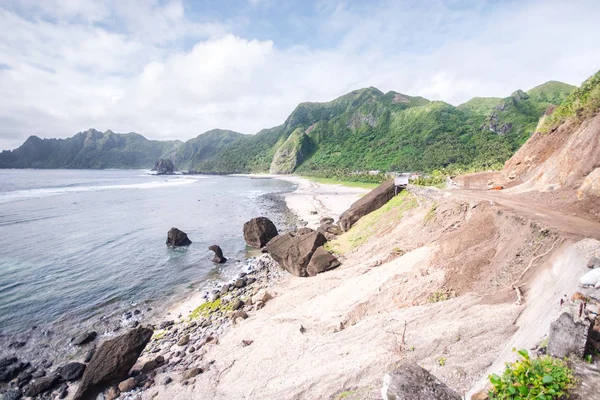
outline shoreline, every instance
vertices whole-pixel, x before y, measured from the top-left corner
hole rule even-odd
[[[178,375],[189,368],[205,365],[207,360],[202,355],[213,346],[203,346],[213,338],[213,344],[217,344],[221,336],[227,334],[236,324],[236,320],[249,318],[245,311],[254,316],[267,302],[252,305],[252,300],[259,291],[268,290],[269,296],[278,297],[294,277],[278,265],[267,255],[261,255],[260,250],[251,251],[247,248],[246,257],[239,260],[231,257],[232,264],[223,275],[216,279],[208,279],[200,286],[178,298],[173,296],[153,299],[146,305],[135,305],[149,312],[130,311],[126,321],[118,320],[121,329],[100,332],[100,337],[109,338],[121,335],[129,328],[149,325],[154,327],[154,336],[137,361],[139,367],[161,355],[167,361],[158,365],[157,369],[148,373],[145,382],[133,391],[121,394],[119,398],[124,399],[140,396],[145,397],[147,390],[152,387],[164,387],[164,378],[158,376]],[[340,184],[324,184],[313,182],[308,179],[294,176],[266,175],[241,175],[249,178],[278,179],[297,185],[293,191],[274,194],[277,210],[283,214],[285,222],[278,226],[281,232],[304,227],[317,228],[322,217],[336,218],[369,189],[344,187]],[[95,341],[81,347],[70,346],[70,356],[51,357],[55,368],[69,360],[83,360],[105,340]],[[216,301],[225,305],[216,312],[206,315],[197,313],[201,306]],[[184,331],[191,337],[190,346],[178,347],[178,339]],[[239,317],[231,314],[230,305],[238,300],[242,300],[243,307],[238,309]],[[32,364],[40,367],[47,363],[46,359],[31,358]],[[245,279],[242,288],[234,284],[241,279]],[[43,368],[49,372],[53,367]],[[82,326],[82,333],[88,329]],[[67,387],[70,392],[74,387]]]
[[[282,194],[288,208],[302,221],[307,223],[307,227],[315,229],[319,227],[320,219],[324,217],[330,217],[335,220],[363,195],[371,191],[371,189],[356,187],[348,187],[341,184],[318,183],[307,178],[293,175],[255,174],[238,174],[233,176],[243,176],[256,179],[278,179],[292,183],[297,186],[295,190],[291,192]]]
[[[307,227],[314,229],[318,228],[320,219],[324,217],[330,217],[337,220],[340,214],[347,210],[359,197],[370,191],[369,189],[344,187],[340,184],[324,184],[313,182],[306,178],[294,176],[265,174],[239,174],[231,176],[238,176],[259,179],[278,179],[293,183],[297,185],[296,189],[290,192],[278,194],[283,198],[286,206],[299,220],[298,228],[302,226],[304,221]],[[240,261],[239,269],[230,271],[230,274],[221,281],[207,281],[206,290],[197,289],[166,307],[162,312],[154,315],[145,322],[158,326],[162,322],[181,316],[185,317],[208,300],[211,291],[219,290],[224,285],[232,282],[241,273],[247,273],[248,265],[261,256],[260,249],[250,250],[246,254],[251,256]],[[281,280],[290,275],[282,269],[284,273]]]

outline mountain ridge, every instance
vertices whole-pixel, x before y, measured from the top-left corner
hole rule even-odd
[[[184,142],[176,140],[162,141],[148,139],[137,133],[115,133],[110,130],[103,132],[91,129],[64,139],[42,139],[32,135],[17,149],[0,153],[0,168],[150,168],[158,158],[170,158],[178,168],[203,173],[241,173],[274,171],[281,173],[329,174],[342,171],[347,174],[354,170],[391,170],[402,169],[426,171],[454,166],[487,167],[505,162],[530,136],[547,109],[558,106],[576,87],[556,81],[550,81],[526,91],[518,90],[505,98],[474,98],[458,106],[392,91],[385,93],[374,87],[356,89],[328,102],[305,102],[298,104],[282,124],[250,135],[223,129],[212,129]]]

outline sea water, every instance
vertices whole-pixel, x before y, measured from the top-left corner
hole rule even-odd
[[[282,210],[274,206],[266,194],[293,191],[293,185],[282,180],[241,177],[185,175],[159,176],[138,170],[0,170],[0,339],[4,337],[4,345],[15,338],[32,335],[36,329],[50,336],[57,332],[66,337],[85,328],[96,329],[105,320],[138,309],[142,311],[159,308],[182,292],[196,290],[202,283],[236,266],[236,262],[244,259],[246,248],[242,233],[243,224],[251,218],[263,215],[271,218],[278,224],[282,225]],[[165,245],[167,232],[173,226],[185,231],[193,243],[187,248],[171,248]],[[214,265],[208,246],[218,244],[230,261],[223,265]]]

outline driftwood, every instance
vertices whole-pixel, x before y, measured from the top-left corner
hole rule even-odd
[[[524,297],[520,288],[520,284],[519,283],[532,266],[535,261],[544,256],[548,254],[553,250],[557,243],[563,242],[563,239],[559,239],[553,243],[550,249],[544,253],[534,257],[531,259],[528,265],[525,269],[520,275],[518,279],[512,284],[512,287],[515,291],[517,295],[517,299],[515,303],[516,305],[520,305],[524,302]]]

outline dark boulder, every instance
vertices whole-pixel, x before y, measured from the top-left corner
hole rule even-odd
[[[25,396],[30,397],[35,397],[44,392],[51,390],[58,384],[59,380],[59,375],[53,375],[51,376],[43,377],[35,380],[28,385],[23,392]]]
[[[57,390],[58,396],[59,399],[63,399],[67,397],[68,395],[68,385],[65,383],[64,383],[60,386],[59,386]]]
[[[212,260],[215,263],[224,263],[228,260],[224,256],[221,248],[217,245],[212,245],[207,249],[214,252],[214,256]]]
[[[250,246],[257,248],[262,248],[272,239],[278,235],[277,229],[271,220],[265,217],[257,217],[245,223],[243,229],[244,241]]]
[[[341,229],[345,232],[349,230],[360,218],[378,209],[384,205],[395,196],[395,187],[394,180],[389,180],[380,185],[351,205],[351,207],[340,216],[338,223]]]
[[[29,367],[29,363],[17,362],[8,365],[4,367],[0,368],[0,383],[4,382],[8,382],[16,377],[23,371]]]
[[[304,227],[302,232],[292,232],[280,235],[271,240],[266,246],[269,253],[276,262],[284,269],[296,276],[303,277],[308,276],[307,267],[315,251],[327,241],[323,235],[317,232]]]
[[[75,345],[83,345],[88,343],[96,339],[97,335],[97,333],[93,331],[89,332],[86,332],[79,335],[72,339],[72,344]]]
[[[85,363],[89,363],[91,360],[96,350],[95,346],[94,348],[91,349],[87,351],[86,356],[85,354],[84,361]]]
[[[322,272],[338,267],[340,263],[338,259],[322,247],[318,247],[315,251],[310,260],[306,269],[308,276],[314,276]]]
[[[447,386],[426,370],[417,365],[411,364],[407,364],[385,375],[383,382],[382,394],[384,399],[391,400],[462,400],[461,396]]]
[[[158,160],[157,160],[152,171],[156,171],[158,176],[159,175],[170,175],[174,174],[175,167],[173,161],[169,159],[160,159]]]
[[[86,365],[81,363],[76,362],[72,362],[62,366],[58,369],[58,373],[64,381],[71,381],[78,380],[83,374],[86,368]]]
[[[168,231],[166,245],[177,247],[182,246],[189,246],[192,242],[188,237],[186,233],[176,228],[173,227]]]
[[[86,369],[82,381],[73,399],[78,400],[95,399],[97,394],[105,388],[109,386],[120,382],[127,378],[130,370],[136,362],[139,356],[149,341],[153,333],[151,329],[143,327],[138,327],[125,334],[105,342],[100,345]]]
[[[14,389],[10,389],[5,392],[1,393],[0,394],[0,400],[17,400],[21,399],[23,395],[20,389],[16,388]]]
[[[15,357],[7,357],[0,359],[0,368],[5,367],[12,364],[17,362],[19,360]]]
[[[547,350],[550,355],[560,358],[569,357],[573,355],[582,359],[584,355],[588,340],[588,337],[593,328],[593,324],[588,320],[582,317],[579,321],[575,321],[569,313],[563,312],[557,320],[551,323],[548,340],[548,346]]]

